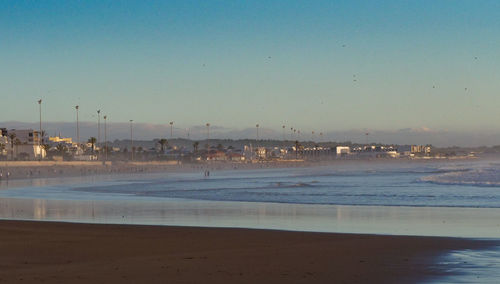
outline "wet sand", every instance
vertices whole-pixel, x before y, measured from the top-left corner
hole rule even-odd
[[[0,283],[200,283],[412,283],[445,275],[445,268],[435,264],[436,258],[451,250],[482,248],[492,244],[484,241],[449,238],[316,233],[239,229],[150,226],[81,224],[19,221],[0,221]]]

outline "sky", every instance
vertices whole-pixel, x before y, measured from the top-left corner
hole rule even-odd
[[[207,122],[227,129],[240,130],[260,126],[280,133],[282,125],[309,132],[392,132],[411,138],[407,133],[455,133],[463,136],[486,135],[500,137],[500,56],[500,1],[351,1],[181,1],[0,1],[0,121],[38,122],[38,99],[42,98],[43,120],[49,122],[74,122],[75,105],[79,105],[81,121],[95,121],[97,108],[109,116],[109,122],[124,123],[130,120],[147,125],[161,125],[173,121],[180,129],[203,126]],[[500,139],[474,140],[478,143],[500,144]],[[457,144],[453,137],[442,144]]]

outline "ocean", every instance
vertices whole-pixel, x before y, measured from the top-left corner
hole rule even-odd
[[[161,201],[166,198],[216,201],[280,203],[295,204],[393,206],[489,208],[500,208],[500,163],[488,161],[428,162],[385,163],[381,162],[350,162],[337,163],[328,166],[301,168],[211,171],[209,178],[203,175],[204,170],[186,173],[174,173],[96,177],[77,177],[62,179],[39,179],[27,183],[23,181],[12,181],[9,186],[5,181],[0,184],[0,197],[19,198],[39,198],[69,200],[137,200]]]

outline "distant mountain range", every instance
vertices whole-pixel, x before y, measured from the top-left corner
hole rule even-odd
[[[412,128],[393,130],[380,130],[364,129],[341,131],[325,131],[323,136],[319,136],[317,130],[313,136],[311,131],[302,131],[299,141],[336,141],[340,142],[347,141],[352,141],[356,143],[378,143],[403,145],[408,144],[430,144],[441,147],[454,146],[472,146],[470,147],[500,145],[500,133],[483,131],[469,132],[437,131],[424,127],[416,129]],[[170,125],[164,124],[138,123],[133,122],[133,129],[134,140],[150,141],[154,139],[164,138],[180,138],[194,140],[203,140],[207,138],[207,128],[203,125],[193,126],[188,128],[181,128],[174,125],[173,132],[173,137],[170,136]],[[210,139],[256,139],[256,128],[234,129],[215,125],[210,127]],[[59,135],[76,139],[76,122],[44,122],[42,126],[49,136]],[[130,123],[114,122],[107,125],[107,133],[108,141],[130,139]],[[292,136],[288,127],[283,138],[282,129],[273,129],[260,126],[259,131],[259,139],[292,140],[299,139],[298,134]],[[97,122],[81,121],[80,126],[80,135],[82,142],[92,136],[97,137]],[[0,123],[1,128],[13,128],[20,129],[27,128],[38,129],[40,125],[36,122],[5,121]],[[101,140],[104,140],[104,124],[101,120]]]

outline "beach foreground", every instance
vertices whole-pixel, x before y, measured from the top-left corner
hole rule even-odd
[[[437,257],[451,250],[477,249],[490,245],[486,242],[452,238],[390,236],[297,232],[262,230],[151,226],[110,225],[16,221],[0,221],[0,282],[7,283],[21,282],[26,283],[168,283],[397,283],[410,283],[445,275],[445,269],[435,263]]]

